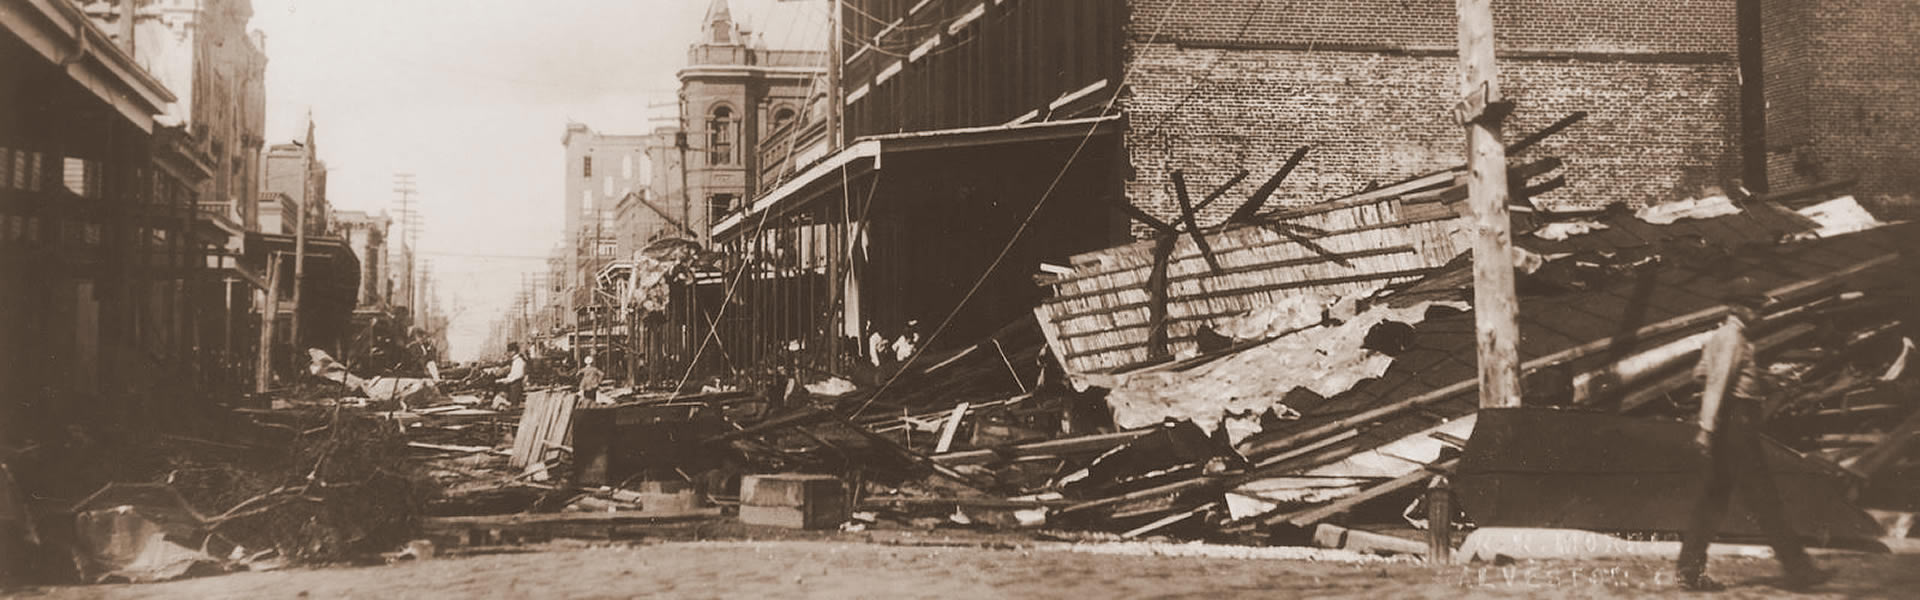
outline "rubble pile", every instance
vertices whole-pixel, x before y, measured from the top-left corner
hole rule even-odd
[[[815,469],[857,482],[856,526],[892,521],[907,526],[1065,528],[1260,543],[1353,543],[1370,538],[1347,524],[1360,522],[1385,531],[1411,531],[1427,524],[1415,505],[1436,475],[1454,472],[1477,427],[1470,263],[1463,256],[1414,276],[1346,296],[1310,289],[1193,327],[1193,347],[1146,364],[1022,370],[965,352],[929,360],[957,374],[946,381],[935,368],[909,373],[882,394],[861,390],[783,413],[722,437],[758,468]],[[1617,417],[1655,426],[1641,434],[1649,444],[1690,419],[1699,388],[1690,371],[1705,335],[1724,318],[1722,291],[1736,277],[1763,284],[1773,297],[1755,339],[1771,380],[1768,431],[1790,449],[1776,469],[1822,491],[1792,500],[1817,536],[1858,540],[1879,535],[1859,508],[1910,508],[1914,432],[1912,348],[1915,292],[1897,273],[1912,269],[1909,226],[1868,221],[1816,198],[1817,210],[1796,210],[1782,198],[1735,200],[1712,194],[1632,212],[1619,207],[1580,213],[1518,212],[1523,346],[1528,406],[1555,412],[1584,432]],[[1678,531],[1661,520],[1682,510],[1670,504],[1637,519],[1562,514],[1559,521],[1484,511],[1493,519],[1539,527],[1578,522],[1609,532]],[[1629,472],[1690,473],[1686,456],[1668,456],[1622,466]],[[1073,355],[1059,324],[1040,323],[1048,344],[1033,356]],[[1010,376],[1019,389],[953,394],[968,382]],[[1609,441],[1567,435],[1581,452],[1602,452]],[[1420,543],[1375,542],[1382,551],[1421,552]],[[1468,527],[1479,518],[1470,511],[1455,517]],[[1845,491],[1870,490],[1855,503]],[[1551,465],[1529,467],[1550,478]]]
[[[1920,415],[1913,398],[1920,385],[1920,293],[1903,273],[1915,272],[1915,226],[1884,223],[1832,188],[1739,200],[1713,191],[1679,202],[1568,213],[1543,209],[1515,211],[1524,409],[1478,407],[1471,261],[1459,236],[1463,176],[1449,169],[1307,207],[1253,212],[1206,231],[1159,227],[1159,239],[1087,254],[1037,280],[1052,294],[1030,316],[963,346],[876,345],[871,361],[843,374],[776,368],[734,390],[603,390],[595,403],[570,385],[535,385],[519,407],[505,404],[498,365],[451,366],[436,377],[364,377],[315,349],[308,378],[266,407],[236,410],[249,424],[235,440],[201,444],[217,456],[178,458],[146,488],[109,489],[73,509],[94,550],[80,566],[87,577],[162,578],[235,565],[348,560],[422,542],[479,545],[568,536],[610,537],[736,515],[743,523],[807,528],[969,528],[1122,539],[1155,537],[1265,545],[1315,545],[1390,554],[1422,554],[1455,544],[1444,532],[1426,543],[1424,529],[1566,527],[1643,537],[1670,536],[1685,515],[1660,490],[1688,490],[1701,457],[1686,442],[1700,391],[1692,372],[1708,334],[1725,320],[1724,290],[1736,279],[1764,288],[1768,302],[1750,334],[1766,380],[1770,461],[1801,531],[1832,544],[1858,544],[1884,533],[1861,508],[1910,511],[1920,505]],[[671,246],[631,300],[649,307],[696,248]],[[1558,166],[1549,158],[1517,166],[1517,188],[1541,194],[1557,185],[1526,183]],[[125,535],[167,541],[129,555]],[[529,367],[556,382],[564,365]],[[1734,518],[1724,531],[1745,534],[1752,524]]]

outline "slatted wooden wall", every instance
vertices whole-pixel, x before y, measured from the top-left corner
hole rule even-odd
[[[1408,202],[1397,196],[1341,204],[1341,208],[1280,214],[1259,223],[1209,232],[1207,238],[1223,271],[1214,275],[1190,238],[1181,236],[1169,262],[1168,338],[1174,355],[1196,349],[1195,332],[1202,326],[1301,294],[1335,297],[1368,292],[1385,285],[1415,279],[1448,262],[1469,247],[1458,235],[1461,223],[1452,205],[1435,202]],[[1147,283],[1154,264],[1152,239],[1075,257],[1074,271],[1051,282],[1052,297],[1035,310],[1052,348],[1071,372],[1110,372],[1150,363],[1148,343],[1151,306]],[[1304,225],[1325,234],[1308,240],[1325,254],[1278,232],[1276,225]]]

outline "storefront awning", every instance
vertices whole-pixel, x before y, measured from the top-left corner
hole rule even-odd
[[[886,157],[900,153],[988,146],[1002,144],[1081,138],[1117,130],[1120,116],[1105,116],[1055,121],[880,135],[860,138],[838,152],[821,160],[798,175],[756,199],[746,210],[729,216],[714,225],[712,233],[715,240],[723,240],[745,229],[746,221],[770,210],[778,212],[797,207],[840,185],[843,179],[880,170]]]

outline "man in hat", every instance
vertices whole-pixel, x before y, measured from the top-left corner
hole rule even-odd
[[[582,397],[590,404],[598,403],[598,389],[604,379],[604,373],[594,365],[594,357],[590,355],[583,358],[583,366],[576,371],[579,378],[578,390]]]
[[[511,356],[511,362],[508,375],[495,381],[506,386],[506,401],[508,406],[519,406],[524,402],[527,362],[517,342],[508,342],[507,349]]]
[[[1817,568],[1806,553],[1786,516],[1774,480],[1767,474],[1761,430],[1762,417],[1758,370],[1747,331],[1769,300],[1749,278],[1734,281],[1726,298],[1730,314],[1705,344],[1694,376],[1704,381],[1696,442],[1709,457],[1703,493],[1694,505],[1678,559],[1679,584],[1685,589],[1711,591],[1725,588],[1705,574],[1708,548],[1719,528],[1736,485],[1742,492],[1743,502],[1755,515],[1786,575],[1786,587],[1800,589],[1814,586],[1829,580],[1833,573]]]

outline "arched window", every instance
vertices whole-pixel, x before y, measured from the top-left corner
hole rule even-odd
[[[710,164],[720,165],[733,163],[734,133],[733,121],[734,117],[732,109],[723,105],[713,108],[708,121]]]
[[[797,115],[793,108],[785,106],[781,106],[774,111],[771,122],[771,130],[776,131],[780,130],[791,124]]]

